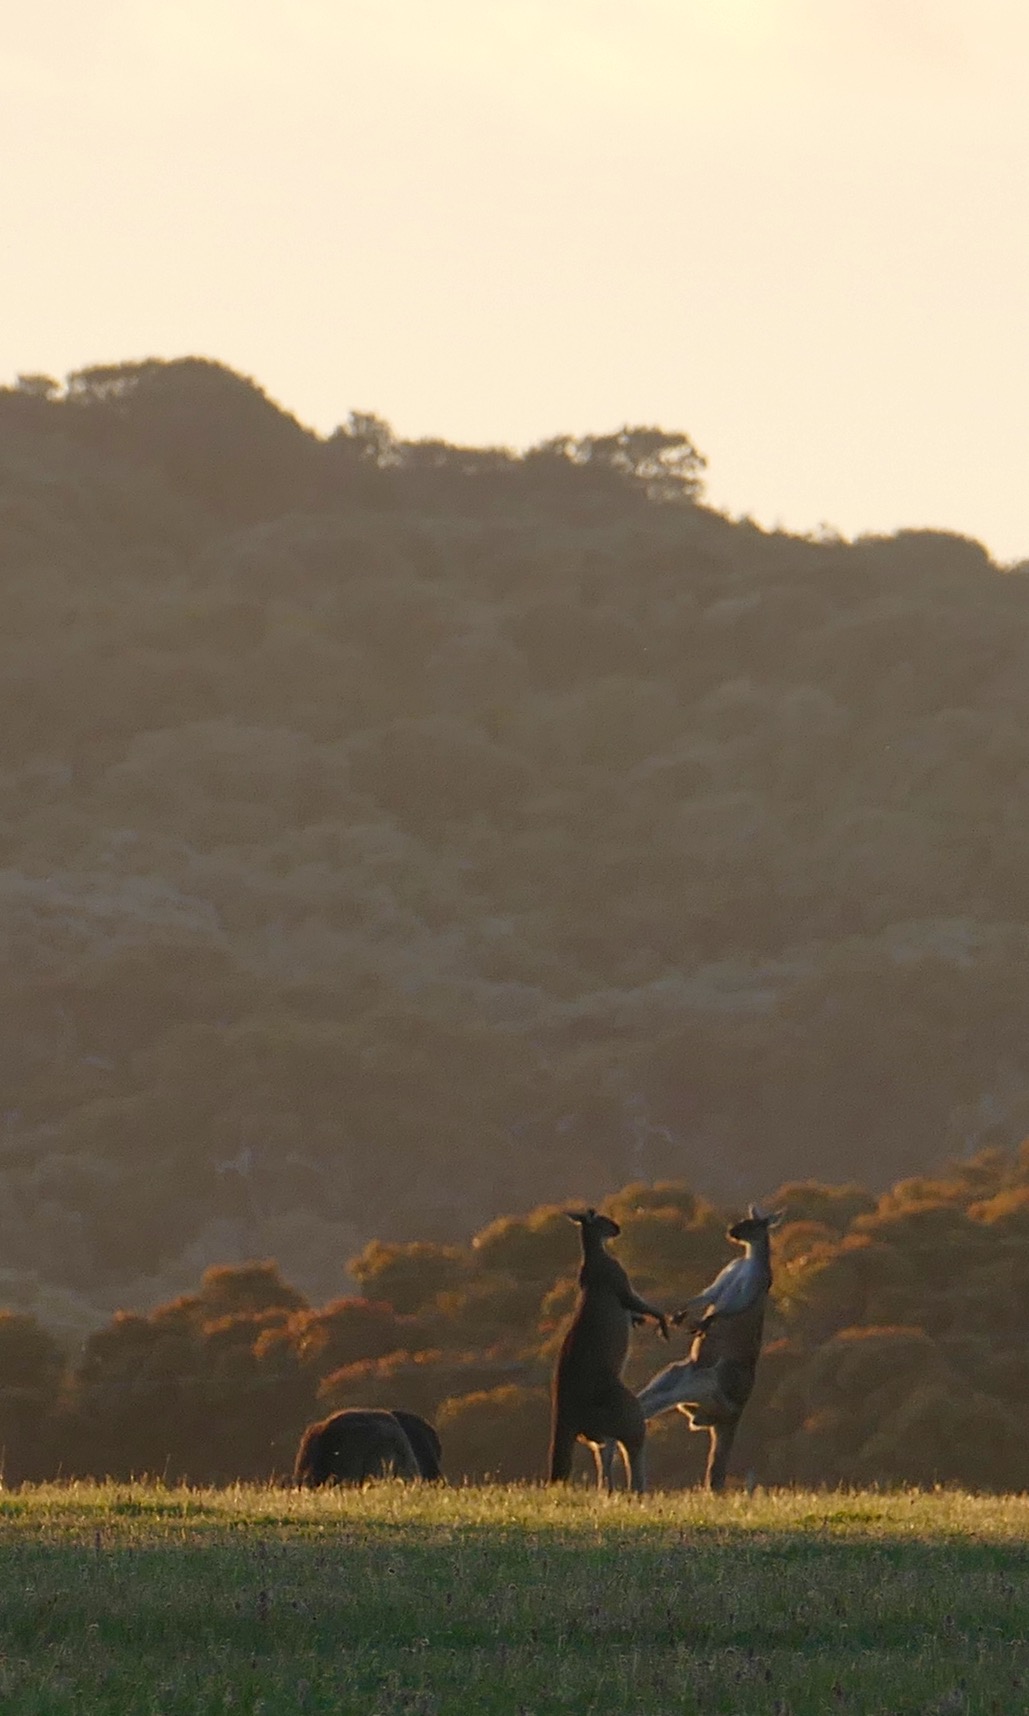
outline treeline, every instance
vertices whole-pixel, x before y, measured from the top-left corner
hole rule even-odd
[[[710,1197],[744,1202],[787,1176],[865,1180],[876,1188],[952,1153],[1015,1144],[1029,1129],[1024,1021],[1029,1011],[1029,582],[965,539],[924,531],[848,543],[767,533],[701,504],[702,458],[686,434],[643,428],[551,442],[523,453],[402,440],[368,414],[321,438],[217,363],[122,364],[0,389],[0,1001],[0,1298],[73,1340],[101,1324],[117,1305],[165,1303],[213,1264],[266,1255],[315,1303],[347,1288],[340,1265],[371,1237],[455,1241],[505,1210],[639,1181],[682,1177]]]
[[[120,1313],[69,1363],[51,1334],[25,1315],[0,1315],[0,1426],[7,1482],[63,1476],[153,1475],[205,1484],[286,1477],[305,1423],[340,1406],[406,1407],[433,1418],[442,1432],[449,1478],[535,1480],[545,1475],[549,1373],[576,1292],[577,1236],[559,1208],[546,1206],[489,1224],[467,1244],[371,1242],[350,1266],[363,1293],[313,1308],[270,1262],[209,1269],[197,1290],[145,1314]],[[758,1382],[737,1442],[736,1473],[770,1484],[852,1485],[950,1482],[973,1487],[1028,1490],[1029,1145],[1014,1154],[985,1150],[940,1178],[902,1181],[878,1200],[856,1185],[786,1184],[777,1194],[789,1218],[776,1235],[774,1301]],[[616,1251],[644,1296],[674,1310],[710,1279],[730,1251],[723,1233],[728,1216],[680,1184],[637,1184],[620,1190],[604,1207],[623,1225]],[[695,1483],[702,1471],[705,1442],[674,1412],[651,1427],[650,1463],[655,1481],[666,1488]],[[631,1375],[637,1387],[688,1343],[636,1332]]]

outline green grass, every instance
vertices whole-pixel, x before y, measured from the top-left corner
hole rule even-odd
[[[0,1495],[0,1709],[4,1716],[188,1716],[334,1712],[419,1716],[542,1716],[549,1712],[799,1716],[829,1712],[1013,1713],[1029,1710],[1029,1499],[909,1494],[658,1495],[644,1501],[524,1488],[438,1491],[388,1483],[364,1491],[299,1494],[278,1490],[184,1491],[145,1486],[57,1486]]]

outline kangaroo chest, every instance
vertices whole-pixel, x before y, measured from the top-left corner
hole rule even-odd
[[[702,1368],[730,1359],[740,1364],[756,1366],[761,1350],[765,1313],[765,1301],[764,1297],[748,1310],[735,1315],[714,1317],[704,1324],[695,1336],[690,1352],[692,1362]]]
[[[581,1298],[573,1321],[562,1347],[561,1368],[620,1374],[628,1353],[631,1329],[630,1313],[610,1294],[586,1292]]]

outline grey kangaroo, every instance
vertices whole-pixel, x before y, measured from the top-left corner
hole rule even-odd
[[[691,1430],[709,1429],[710,1448],[704,1485],[714,1492],[725,1487],[728,1463],[740,1419],[752,1391],[761,1348],[765,1313],[772,1282],[769,1233],[783,1220],[783,1212],[764,1214],[752,1204],[746,1217],[728,1228],[727,1238],[744,1247],[744,1254],[723,1269],[714,1282],[671,1319],[675,1325],[685,1324],[695,1333],[687,1360],[667,1366],[640,1391],[638,1401],[647,1420],[675,1407],[688,1417]],[[604,1449],[604,1464],[609,1470],[613,1452]]]
[[[621,1448],[632,1490],[641,1494],[646,1488],[644,1453],[646,1422],[638,1400],[621,1380],[633,1320],[654,1319],[663,1338],[668,1339],[667,1317],[633,1292],[624,1268],[605,1250],[605,1241],[620,1234],[618,1223],[592,1209],[567,1214],[580,1227],[583,1259],[579,1277],[580,1294],[574,1317],[560,1349],[554,1380],[550,1473],[551,1483],[569,1479],[574,1445],[579,1438],[593,1447],[600,1483],[602,1471],[599,1449],[608,1441]]]
[[[294,1470],[294,1484],[306,1487],[317,1487],[327,1483],[360,1484],[372,1478],[394,1475],[399,1478],[416,1480],[426,1476],[440,1476],[438,1456],[431,1461],[431,1471],[427,1472],[406,1425],[401,1421],[408,1416],[380,1409],[345,1409],[307,1427],[299,1445]],[[429,1425],[424,1429],[434,1436]]]

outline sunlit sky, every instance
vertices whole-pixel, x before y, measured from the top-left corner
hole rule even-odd
[[[206,354],[245,371],[303,420],[326,431],[357,408],[387,417],[399,434],[522,446],[559,432],[606,431],[626,421],[686,429],[709,459],[709,498],[731,511],[804,531],[828,524],[847,534],[919,524],[978,535],[1002,561],[1029,558],[1029,6],[1018,0],[294,0],[0,0],[0,377],[152,355]]]

